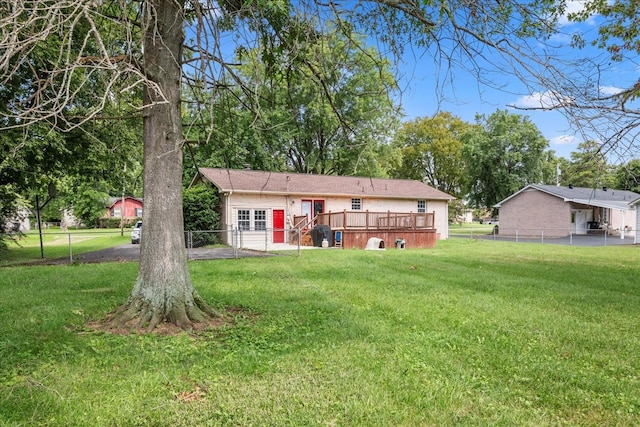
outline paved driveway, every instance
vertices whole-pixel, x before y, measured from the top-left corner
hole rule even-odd
[[[73,257],[73,261],[84,262],[107,262],[130,261],[139,261],[140,245],[134,245],[129,243],[93,252],[84,253]],[[203,260],[218,259],[231,259],[236,257],[233,248],[229,247],[220,247],[216,248],[195,248],[188,251],[189,259]],[[249,250],[237,250],[237,258],[270,256],[270,254],[264,252]]]

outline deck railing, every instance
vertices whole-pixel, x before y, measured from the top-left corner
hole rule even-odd
[[[435,213],[403,213],[393,212],[345,211],[340,212],[331,212],[318,214],[317,219],[317,224],[328,225],[332,229],[345,230],[356,229],[367,230],[371,229],[376,230],[415,229],[435,229]]]

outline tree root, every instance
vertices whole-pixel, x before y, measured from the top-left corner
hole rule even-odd
[[[171,309],[167,309],[166,304],[159,308],[154,309],[149,301],[132,295],[128,301],[108,314],[103,324],[106,329],[114,331],[141,332],[150,333],[163,324],[167,326],[173,325],[183,331],[192,332],[195,326],[205,326],[213,322],[223,320],[225,315],[207,304],[195,291],[192,302],[174,305]]]

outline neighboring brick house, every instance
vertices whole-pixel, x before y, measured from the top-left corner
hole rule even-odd
[[[130,220],[142,217],[143,205],[143,199],[130,196],[124,196],[124,206],[122,197],[111,197],[109,200],[109,206],[107,206],[107,217],[112,218],[120,218],[122,217],[126,220]]]
[[[495,205],[499,210],[499,234],[504,235],[562,237],[571,234],[585,234],[602,230],[619,233],[622,237],[636,227],[636,206],[632,203],[640,199],[640,194],[624,190],[609,189],[605,187],[598,189],[568,186],[569,187],[531,184],[527,186]]]
[[[425,247],[429,244],[433,246],[437,238],[444,239],[448,238],[448,203],[453,197],[420,181],[271,172],[248,170],[201,168],[193,183],[200,181],[209,182],[216,187],[220,197],[221,225],[223,230],[243,230],[244,245],[254,239],[256,244],[264,244],[266,231],[268,243],[284,243],[287,239],[282,229],[294,229],[299,226],[311,228],[315,225],[328,225],[333,230],[343,230],[346,247],[364,247],[365,230],[370,233],[385,228],[397,233],[388,232],[383,238],[391,240],[409,235],[409,230],[415,230],[412,241],[407,240],[408,247]],[[358,228],[359,235],[350,236],[352,219],[365,219]],[[429,232],[431,241],[420,241]],[[308,223],[315,220],[315,224]]]

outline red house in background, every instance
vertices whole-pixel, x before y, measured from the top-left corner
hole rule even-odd
[[[143,199],[130,196],[125,196],[124,198],[120,197],[111,197],[109,200],[109,204],[107,214],[107,218],[124,218],[125,220],[129,220],[142,217],[143,205]],[[124,199],[124,205],[122,204]]]

